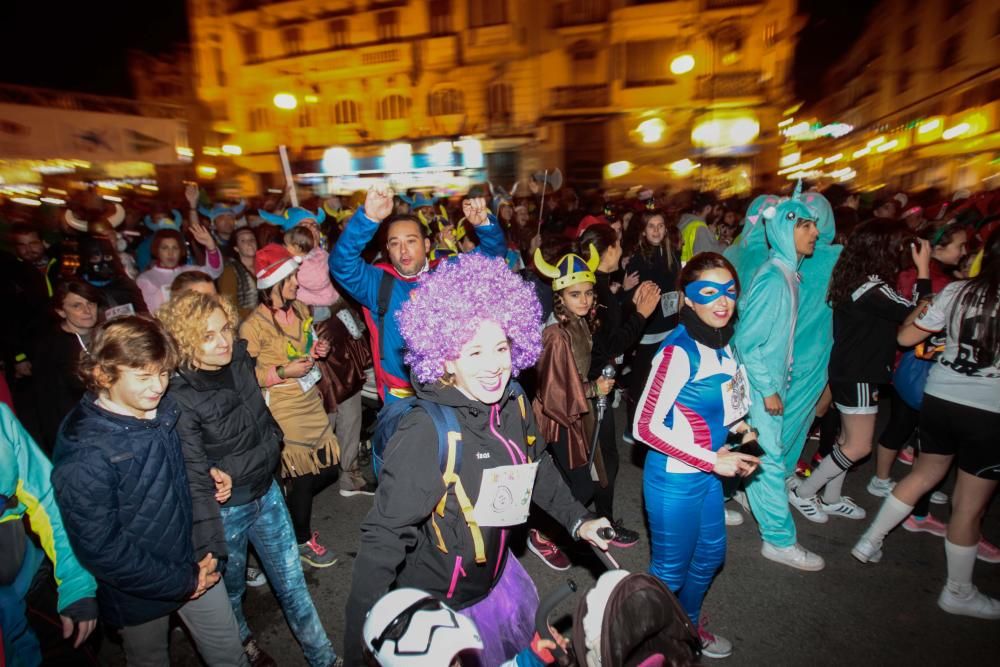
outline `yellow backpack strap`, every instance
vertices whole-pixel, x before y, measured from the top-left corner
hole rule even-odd
[[[474,509],[459,477],[455,472],[457,449],[457,444],[462,434],[458,432],[448,432],[448,450],[446,468],[443,474],[443,479],[446,486],[446,491],[436,507],[437,514],[443,518],[448,495],[447,488],[454,488],[456,497],[463,515],[468,525],[473,538],[476,563],[486,563],[485,545],[481,530],[474,516]],[[438,548],[447,554],[444,542],[436,523],[432,523],[439,541]]]

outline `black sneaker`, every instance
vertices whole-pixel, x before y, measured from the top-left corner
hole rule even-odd
[[[627,548],[635,545],[639,539],[639,534],[635,531],[626,528],[620,519],[613,522],[612,525],[615,531],[615,537],[610,540],[610,544],[620,548]]]

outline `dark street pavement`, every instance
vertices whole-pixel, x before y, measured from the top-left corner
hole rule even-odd
[[[812,524],[796,514],[801,543],[825,557],[828,567],[820,573],[803,573],[761,558],[760,541],[751,516],[743,525],[729,528],[727,563],[709,591],[704,608],[711,630],[732,640],[735,654],[724,661],[704,660],[733,667],[765,665],[954,665],[995,664],[1000,651],[1000,623],[953,616],[938,609],[935,602],[946,573],[942,538],[897,529],[887,540],[883,562],[864,566],[850,556],[849,550],[867,522],[833,518],[825,525]],[[343,609],[350,584],[351,564],[358,547],[358,526],[372,501],[367,497],[342,498],[333,486],[316,499],[314,521],[323,542],[342,555],[336,566],[320,571],[307,568],[307,580],[327,630],[338,651],[342,643]],[[634,572],[647,569],[649,556],[642,504],[642,470],[635,460],[640,451],[622,442],[617,511],[628,525],[639,530],[643,537],[634,548],[613,551],[623,567]],[[269,587],[248,590],[244,608],[262,647],[283,667],[305,664]],[[584,588],[595,579],[591,571],[580,565],[565,573],[554,572],[523,547],[523,536],[515,549],[543,595],[568,577]],[[872,515],[880,502],[864,490],[875,464],[871,460],[849,475],[844,490]],[[1000,598],[1000,566],[977,562],[974,581],[987,594]],[[173,664],[180,665],[198,664],[181,631],[172,633]],[[984,524],[985,535],[994,542],[1000,541],[1000,507],[994,501]],[[120,648],[106,641],[101,652],[104,664],[123,664]],[[947,506],[932,506],[932,512],[946,521]],[[893,473],[898,478],[910,469],[897,463]],[[575,603],[575,597],[561,608],[566,613]]]

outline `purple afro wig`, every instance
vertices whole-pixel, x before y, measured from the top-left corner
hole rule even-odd
[[[541,353],[541,306],[532,286],[510,270],[502,259],[487,257],[478,253],[462,254],[453,261],[445,262],[423,277],[397,315],[397,322],[406,346],[405,360],[418,381],[426,384],[440,379],[444,374],[444,361],[458,358],[461,348],[474,336],[483,321],[495,321],[506,334],[511,344],[512,370],[514,375],[534,364]]]

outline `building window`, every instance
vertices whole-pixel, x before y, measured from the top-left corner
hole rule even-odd
[[[961,46],[960,35],[956,34],[948,38],[942,46],[940,54],[939,67],[940,70],[945,70],[950,68],[958,62]]]
[[[296,55],[302,53],[302,35],[300,27],[289,27],[281,30],[281,38],[285,47],[285,53],[289,55]]]
[[[377,23],[376,30],[378,41],[385,41],[394,40],[399,38],[399,31],[398,12],[394,10],[381,12],[377,14]]]
[[[626,43],[626,87],[634,87],[669,84],[672,80],[669,76],[669,64],[674,48],[674,39],[659,39]]]
[[[331,48],[342,48],[348,46],[348,27],[346,19],[334,19],[327,22],[327,29],[329,40],[329,44]]]
[[[469,27],[473,28],[504,24],[507,23],[506,0],[468,0],[468,7]]]
[[[239,38],[245,62],[255,62],[259,57],[259,35],[257,31],[253,30],[242,30],[239,34]]]
[[[396,120],[406,118],[408,114],[411,103],[409,99],[405,98],[401,95],[396,94],[384,97],[379,103],[376,109],[376,119],[380,121]]]
[[[772,21],[766,24],[763,34],[764,47],[772,47],[776,44],[777,38],[777,22]]]
[[[462,91],[454,88],[446,88],[431,93],[428,98],[428,112],[430,116],[435,116],[459,114],[464,113],[464,99]]]
[[[452,33],[451,0],[431,0],[429,4],[429,15],[430,31],[432,35],[444,35]]]
[[[902,52],[907,53],[915,47],[916,41],[916,35],[917,29],[915,25],[911,25],[902,33]]]
[[[223,62],[222,50],[218,47],[213,47],[212,49],[213,63],[215,71],[217,84],[220,86],[227,86],[227,80]]]
[[[269,111],[265,108],[255,108],[250,110],[248,117],[248,127],[250,132],[262,131],[268,129],[269,125]]]
[[[359,124],[360,120],[360,106],[355,100],[341,100],[334,104],[332,111],[332,121],[337,125],[352,125]]]
[[[489,121],[495,124],[507,124],[511,121],[513,114],[513,90],[511,85],[506,83],[495,83],[490,85],[487,91],[487,110]]]
[[[896,94],[898,95],[903,93],[910,88],[911,78],[911,72],[907,69],[902,69],[897,73],[896,90]]]
[[[300,128],[304,128],[315,127],[317,124],[316,109],[316,105],[308,104],[300,106],[296,115],[296,125]]]

